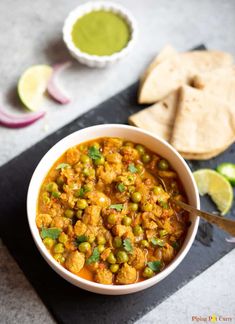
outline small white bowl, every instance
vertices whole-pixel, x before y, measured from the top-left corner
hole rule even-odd
[[[43,243],[36,225],[37,200],[42,182],[49,170],[55,162],[68,148],[93,139],[101,137],[118,137],[144,145],[161,156],[167,159],[178,173],[188,198],[189,203],[196,208],[200,208],[200,203],[198,191],[192,173],[184,160],[180,155],[173,147],[163,140],[153,135],[149,132],[130,126],[115,124],[108,124],[89,127],[75,132],[61,140],[46,153],[36,168],[33,175],[29,186],[27,198],[27,210],[29,226],[34,240],[40,252],[49,265],[60,275],[65,279],[74,285],[89,291],[102,294],[113,295],[122,295],[132,293],[143,290],[159,282],[170,274],[181,262],[189,250],[194,240],[197,230],[200,218],[190,215],[191,226],[189,228],[183,245],[175,258],[163,271],[151,278],[140,282],[128,285],[105,285],[89,281],[78,276],[70,272],[57,262],[48,251]]]
[[[100,68],[105,67],[119,60],[128,54],[133,47],[137,37],[137,24],[135,19],[131,13],[120,5],[110,2],[88,2],[84,4],[79,6],[71,12],[66,19],[63,28],[63,39],[66,45],[72,56],[80,62],[91,67],[96,67]],[[77,19],[93,11],[97,11],[102,10],[109,11],[113,12],[121,16],[126,21],[130,28],[130,39],[126,47],[119,52],[117,52],[111,55],[105,56],[91,55],[81,51],[75,45],[72,40],[71,32],[73,26]]]

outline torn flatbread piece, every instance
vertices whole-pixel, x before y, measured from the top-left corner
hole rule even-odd
[[[178,151],[193,154],[202,154],[222,149],[227,147],[233,143],[235,138],[235,107],[205,92],[188,86],[183,86],[180,92],[178,108],[176,113],[174,126],[170,142]]]
[[[167,96],[173,91],[177,90],[181,85],[187,83],[187,79],[188,73],[187,69],[184,68],[178,54],[176,54],[160,63],[150,72],[140,88],[138,100],[139,103],[154,103],[163,99]]]
[[[135,114],[130,116],[128,120],[130,124],[134,125],[143,129],[153,132],[154,134],[167,141],[169,141],[171,137],[171,132],[173,127],[175,115],[176,110],[178,101],[178,91],[173,92],[167,97],[163,100]]]
[[[140,82],[143,83],[149,74],[158,64],[162,62],[166,59],[178,53],[177,52],[171,45],[166,45],[161,51],[154,59],[149,65],[142,76],[141,77]]]
[[[207,72],[218,68],[231,66],[234,58],[229,53],[217,51],[193,51],[179,54],[174,54],[162,61],[149,71],[140,85],[138,100],[139,103],[154,103],[164,98],[171,92],[178,89],[181,85],[190,84],[194,75],[201,71]]]
[[[204,91],[222,99],[234,105],[235,105],[235,67],[233,66],[229,68],[223,68],[208,72],[200,73],[194,76],[193,81],[193,86]]]

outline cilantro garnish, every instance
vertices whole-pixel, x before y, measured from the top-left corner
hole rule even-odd
[[[100,254],[98,248],[99,247],[95,247],[92,254],[86,261],[87,264],[95,263],[95,262],[99,261]]]
[[[158,246],[157,245],[162,247],[166,244],[165,243],[163,240],[157,238],[153,238],[152,237],[151,242],[154,246]]]
[[[88,239],[85,235],[79,235],[81,236],[77,236],[75,240],[78,246],[80,243],[86,242]]]
[[[155,272],[156,272],[160,271],[161,265],[161,261],[151,261],[153,262],[148,262],[147,264],[149,268]]]
[[[61,229],[57,228],[42,228],[41,233],[40,232],[42,239],[47,238],[57,239],[59,236],[61,232]]]
[[[114,209],[118,211],[122,211],[123,207],[123,204],[113,204],[109,206],[110,209]]]
[[[125,250],[126,251],[130,253],[134,250],[133,249],[131,242],[129,238],[125,239],[123,241],[123,246]]]
[[[176,241],[172,243],[172,247],[177,250],[178,250],[180,246],[178,242]]]
[[[131,173],[136,173],[137,171],[137,169],[133,163],[131,164],[129,164],[128,169]]]
[[[59,164],[56,168],[56,170],[67,168],[70,168],[70,165],[66,163],[63,163]]]
[[[96,160],[101,158],[102,156],[102,155],[98,148],[97,148],[93,146],[91,147],[89,147],[88,151],[88,155],[92,160]]]
[[[125,191],[126,188],[124,184],[123,183],[119,183],[117,186],[118,189],[121,193]]]

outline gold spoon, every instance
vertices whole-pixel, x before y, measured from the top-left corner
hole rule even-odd
[[[212,224],[215,225],[223,230],[233,236],[235,236],[235,221],[230,219],[219,216],[203,211],[197,209],[181,201],[171,198],[170,197],[170,201],[175,204],[179,206],[183,209],[195,215],[199,216],[207,221]]]
[[[216,215],[203,211],[197,209],[183,202],[170,197],[170,201],[175,204],[179,206],[183,209],[195,215],[199,216],[204,219],[208,222],[214,225],[215,225],[226,232],[235,237],[235,221],[221,216]],[[167,191],[167,188],[165,183],[163,179],[162,178],[158,176],[158,178],[162,184],[165,191]]]

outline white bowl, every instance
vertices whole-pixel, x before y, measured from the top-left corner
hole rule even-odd
[[[66,19],[63,28],[63,39],[66,45],[72,56],[76,59],[81,63],[85,64],[91,67],[105,67],[119,60],[128,54],[133,47],[137,37],[137,25],[135,19],[129,11],[121,6],[121,5],[110,2],[88,2],[84,4],[79,6],[71,12]],[[130,28],[131,35],[127,46],[120,51],[108,56],[103,56],[91,55],[81,51],[73,43],[71,34],[72,28],[77,19],[92,11],[96,11],[101,10],[110,11],[116,13],[122,17],[128,24]]]
[[[157,283],[169,275],[181,262],[189,250],[194,240],[197,230],[199,222],[199,218],[192,215],[190,216],[191,224],[189,228],[183,245],[175,258],[163,271],[151,278],[138,283],[127,285],[105,285],[89,281],[78,276],[68,271],[56,261],[48,251],[44,245],[41,238],[35,221],[36,215],[38,194],[43,180],[55,161],[69,148],[83,142],[89,141],[96,138],[103,137],[118,137],[144,145],[169,161],[179,175],[181,181],[185,190],[190,204],[196,208],[200,207],[199,195],[192,173],[184,160],[174,148],[166,142],[148,132],[135,127],[116,124],[108,124],[89,127],[75,132],[61,140],[48,151],[41,160],[35,170],[28,189],[27,204],[28,221],[33,238],[40,252],[49,265],[60,275],[65,279],[76,286],[92,292],[111,295],[118,295],[127,294],[143,290]]]

